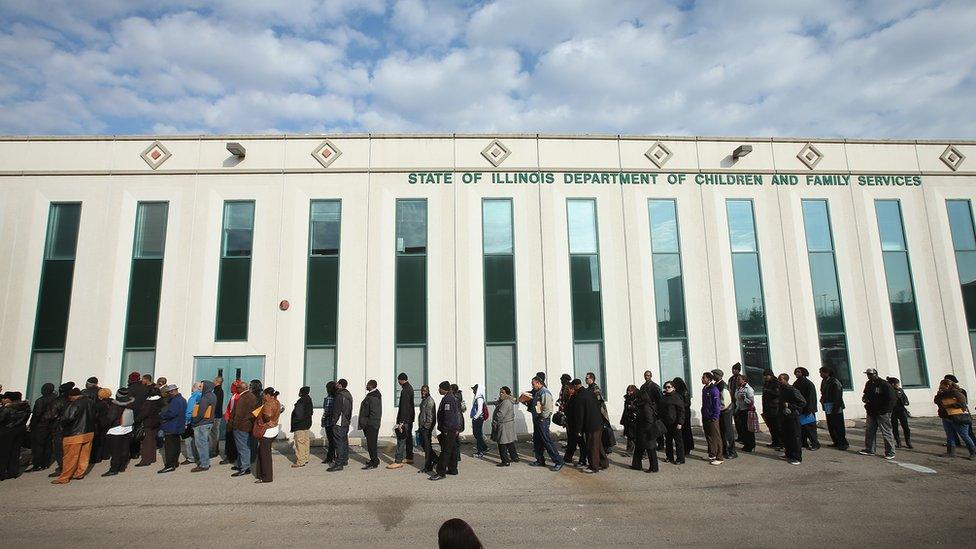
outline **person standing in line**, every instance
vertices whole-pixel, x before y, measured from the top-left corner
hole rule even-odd
[[[533,424],[533,436],[535,455],[536,460],[528,465],[540,467],[546,467],[544,452],[547,452],[554,464],[550,470],[557,472],[562,469],[564,461],[557,451],[551,439],[550,427],[551,423],[551,417],[554,411],[555,403],[553,396],[540,378],[534,377],[531,382],[536,392],[531,404],[531,412]]]
[[[248,391],[241,393],[233,410],[233,431],[238,457],[236,466],[231,468],[236,471],[230,476],[237,477],[251,474],[252,458],[252,433],[255,417],[253,412],[259,405],[259,399],[263,399],[261,382],[257,380],[251,380]]]
[[[99,398],[99,391],[100,393],[99,380],[95,377],[89,377],[86,382],[85,387],[82,391],[82,395],[91,400],[89,401],[96,402]],[[108,395],[111,397],[111,390]]]
[[[334,463],[326,470],[330,472],[341,471],[348,463],[349,446],[348,439],[348,434],[351,423],[353,401],[352,396],[347,389],[348,383],[346,379],[339,379],[336,383],[336,393],[331,414],[335,422],[333,431],[336,444],[336,454]]]
[[[163,389],[167,384],[168,386],[168,382],[167,378],[163,377],[159,377],[156,381],[156,385],[164,395],[165,397],[165,391],[163,391]]]
[[[489,417],[485,402],[485,398],[482,384],[476,384],[471,388],[474,395],[470,412],[472,428],[476,443],[476,447],[474,457],[483,458],[488,449],[483,432],[484,421]]]
[[[801,392],[789,383],[789,374],[783,373],[778,376],[780,387],[779,401],[780,407],[778,415],[780,419],[779,429],[781,440],[784,445],[785,453],[784,458],[792,465],[799,465],[802,461],[802,447],[800,441],[800,415],[807,403]]]
[[[193,431],[193,437],[197,458],[197,466],[191,469],[191,473],[207,471],[210,467],[210,436],[213,422],[217,414],[216,399],[214,393],[214,382],[205,379],[201,384],[201,395],[190,411],[191,416],[190,425]]]
[[[661,387],[657,383],[653,381],[653,375],[650,370],[646,370],[643,374],[644,384],[640,387],[640,391],[644,393],[647,397],[656,414],[660,415],[658,408],[663,397],[663,392]],[[664,436],[663,432],[656,442],[658,451],[664,451]]]
[[[909,449],[913,449],[911,442],[911,433],[908,420],[909,416],[907,408],[910,403],[902,387],[898,378],[893,377],[889,377],[885,379],[892,387],[895,392],[895,403],[892,410],[892,430],[896,448],[901,448],[902,446],[899,434],[899,423],[904,433],[905,447]]]
[[[938,416],[942,421],[946,437],[946,445],[947,451],[944,457],[953,458],[955,454],[956,440],[961,440],[969,451],[969,460],[976,459],[976,445],[969,433],[972,422],[972,418],[968,408],[967,396],[957,385],[948,379],[943,379],[935,396],[934,401],[938,408]]]
[[[183,443],[183,453],[184,459],[180,464],[187,465],[191,463],[199,463],[200,459],[197,450],[194,437],[195,433],[192,426],[192,422],[193,414],[199,400],[202,396],[203,386],[201,382],[197,381],[191,385],[191,394],[187,401],[187,407],[185,415],[185,420],[186,428],[182,439]]]
[[[3,394],[0,410],[0,480],[16,478],[20,476],[20,465],[21,449],[27,434],[27,425],[31,411],[30,404],[23,400],[21,392],[8,392]]]
[[[659,463],[656,450],[656,442],[660,429],[661,422],[657,421],[656,410],[647,394],[642,391],[638,391],[634,403],[637,413],[637,419],[635,427],[636,440],[635,451],[632,461],[631,469],[641,470],[644,453],[648,454],[649,462],[649,468],[644,472],[653,473],[659,472]]]
[[[581,415],[578,404],[578,387],[571,382],[564,387],[561,405],[567,436],[566,450],[563,456],[563,462],[573,465],[573,457],[579,448],[579,462],[575,465],[580,466],[586,464],[586,455],[585,446],[581,443],[583,436],[581,430]]]
[[[219,464],[223,464],[232,463],[235,469],[237,466],[238,454],[233,425],[235,408],[240,397],[246,390],[247,386],[242,380],[236,379],[231,384],[231,394],[223,413],[223,421],[226,426],[224,438],[225,440],[225,459],[220,460]]]
[[[749,429],[749,422],[748,420],[750,412],[755,414],[755,404],[754,391],[748,383],[747,377],[743,375],[737,375],[732,378],[738,386],[736,389],[734,400],[734,408],[735,420],[737,428],[741,428],[739,435],[742,446],[742,450],[747,453],[754,452],[756,444],[755,433]]]
[[[890,460],[895,457],[893,436],[891,422],[891,413],[895,404],[896,394],[891,385],[879,377],[877,370],[868,368],[865,372],[868,379],[863,392],[862,401],[865,405],[866,415],[865,448],[857,453],[864,455],[875,455],[877,431],[880,429],[883,437],[885,450],[884,458]]]
[[[255,483],[269,483],[273,482],[272,444],[280,432],[279,419],[283,408],[277,398],[279,394],[273,387],[266,387],[263,392],[260,410],[255,420],[252,434],[259,442],[257,466],[258,470],[258,478]]]
[[[162,392],[168,396],[168,401],[166,407],[160,414],[160,428],[164,434],[164,468],[157,473],[168,473],[174,471],[179,465],[179,455],[181,443],[181,437],[185,430],[185,415],[187,404],[185,398],[179,393],[178,388],[174,383],[163,387]]]
[[[716,386],[719,390],[720,402],[721,407],[719,421],[719,425],[722,448],[722,456],[726,459],[733,459],[738,458],[735,447],[735,434],[732,417],[733,415],[733,405],[734,401],[732,397],[726,395],[728,386],[723,379],[725,373],[720,369],[715,368],[711,371],[715,381]]]
[[[771,437],[771,442],[765,446],[777,450],[783,450],[783,444],[779,432],[779,428],[780,420],[778,415],[780,407],[779,399],[780,385],[777,378],[772,370],[766,369],[763,373],[762,408],[763,408],[762,417]]]
[[[685,464],[682,432],[685,427],[685,419],[684,400],[676,390],[673,382],[669,381],[664,383],[664,394],[659,408],[660,412],[660,417],[665,427],[666,433],[666,461],[675,464]]]
[[[45,470],[50,466],[52,457],[52,426],[50,422],[48,413],[57,398],[54,394],[55,386],[51,383],[45,383],[41,389],[41,396],[35,400],[29,426],[32,457],[32,467],[27,471],[32,472]]]
[[[581,429],[585,433],[586,445],[588,452],[587,460],[588,465],[584,472],[593,474],[609,467],[609,463],[606,450],[603,444],[603,430],[606,420],[605,409],[600,390],[595,381],[595,374],[588,372],[585,377],[588,388],[581,390],[578,394],[581,417]]]
[[[687,457],[695,448],[695,444],[692,429],[692,414],[691,407],[692,397],[690,389],[684,379],[680,377],[675,377],[671,382],[676,393],[681,397],[684,407],[684,420],[681,424],[683,427],[681,431],[684,453]]]
[[[422,448],[425,456],[423,467],[417,472],[428,474],[432,473],[438,458],[437,453],[433,450],[432,443],[432,433],[436,422],[437,408],[431,395],[428,385],[423,385],[420,390],[421,398],[417,420],[418,430]]]
[[[335,428],[335,417],[333,413],[336,390],[336,381],[329,381],[326,385],[326,394],[323,400],[323,412],[321,420],[321,427],[324,432],[328,447],[326,456],[322,463],[325,464],[330,464],[335,461],[336,451],[336,446],[334,430]]]
[[[702,376],[702,419],[704,432],[708,449],[708,461],[713,465],[719,465],[723,464],[722,453],[722,440],[719,425],[721,410],[721,392],[716,383],[713,372],[705,372]]]
[[[153,384],[148,386],[147,396],[142,405],[136,412],[135,420],[142,432],[142,437],[140,441],[140,461],[134,465],[137,467],[144,467],[154,464],[157,459],[157,447],[156,434],[160,428],[160,413],[163,407],[163,402],[158,388]]]
[[[366,395],[361,403],[358,420],[358,428],[363,431],[366,440],[369,457],[369,462],[361,469],[366,470],[378,468],[379,462],[377,444],[382,412],[381,395],[377,388],[377,381],[369,380],[366,385]]]
[[[441,446],[441,450],[436,470],[430,475],[429,480],[435,481],[445,479],[447,474],[458,475],[457,463],[454,456],[461,422],[463,416],[451,385],[448,381],[442,381],[439,385],[439,392],[442,397],[438,409],[436,421],[440,434],[438,438]]]
[[[732,372],[728,381],[728,388],[730,399],[732,403],[732,420],[735,434],[734,437],[736,443],[743,443],[744,435],[743,431],[746,430],[746,425],[739,421],[740,417],[735,407],[736,395],[739,389],[739,378],[744,377],[741,373],[741,363],[736,362],[731,368]]]
[[[828,432],[832,442],[830,446],[845,452],[849,447],[846,435],[846,429],[844,417],[843,385],[836,376],[833,368],[828,366],[820,367],[821,383],[821,405],[825,413]]]
[[[48,478],[53,478],[60,477],[62,471],[63,461],[63,434],[61,421],[69,403],[68,394],[75,386],[74,382],[69,381],[60,385],[58,392],[58,396],[50,406],[47,411],[46,418],[51,429],[52,433],[52,448],[53,458],[56,463],[56,468],[54,472],[48,475]]]
[[[501,460],[497,467],[508,467],[512,461],[519,462],[515,441],[516,442],[515,410],[510,387],[504,386],[499,389],[499,399],[493,403],[496,407],[493,413],[491,428],[491,439],[496,442]]]
[[[637,410],[636,405],[638,389],[635,385],[628,385],[623,399],[624,403],[622,414],[619,422],[623,429],[623,433],[626,440],[626,448],[622,455],[626,458],[635,451],[636,439]]]
[[[224,392],[222,386],[224,381],[222,376],[216,376],[213,380],[214,387],[213,392],[215,401],[215,405],[209,440],[209,454],[211,459],[215,458],[219,458],[219,446],[221,431],[224,431],[223,418],[223,414]]]
[[[134,416],[137,414],[148,395],[148,387],[144,382],[144,377],[137,372],[131,372],[128,376],[127,390],[129,395],[133,400],[131,407]],[[140,445],[135,436],[131,436],[129,441],[130,445],[128,449],[130,461],[138,457],[140,450]],[[133,426],[133,432],[137,431],[140,427],[137,421]]]
[[[796,378],[792,386],[800,392],[806,402],[801,411],[800,418],[800,427],[801,445],[811,451],[818,451],[821,445],[818,439],[816,414],[818,398],[815,384],[809,378],[809,371],[803,367],[798,367],[793,371]]]
[[[128,388],[120,388],[116,393],[115,399],[110,402],[111,410],[108,417],[111,418],[111,424],[106,433],[106,446],[110,455],[110,469],[100,476],[106,477],[113,476],[125,471],[130,460],[130,452],[132,435],[135,416],[133,409],[135,399],[128,395]]]
[[[113,418],[111,417],[112,406],[111,402],[112,396],[111,390],[107,388],[98,388],[96,396],[94,400],[95,418],[95,434],[93,439],[90,457],[90,464],[97,464],[108,458],[108,453],[106,441],[108,430],[111,426]],[[87,394],[83,390],[83,396]]]
[[[461,446],[460,435],[465,429],[465,414],[468,409],[461,390],[457,384],[451,384],[451,390],[457,400],[460,426],[458,432],[458,439],[454,447],[454,457],[455,467],[457,467],[461,459],[461,453],[460,448]]]
[[[397,381],[400,386],[400,391],[395,429],[396,443],[394,462],[388,465],[387,469],[395,469],[402,468],[404,463],[413,463],[413,425],[415,418],[414,391],[406,373],[401,372],[397,377]]]
[[[92,400],[84,396],[81,390],[73,387],[67,394],[68,404],[61,419],[61,425],[63,437],[63,461],[60,476],[51,484],[67,484],[72,480],[79,480],[83,478],[88,469],[95,426],[95,412]]]
[[[304,385],[299,391],[299,397],[295,404],[291,414],[291,429],[296,458],[292,468],[297,468],[306,466],[308,462],[310,453],[310,431],[312,423],[313,408],[313,404],[309,395],[310,391],[310,387]]]

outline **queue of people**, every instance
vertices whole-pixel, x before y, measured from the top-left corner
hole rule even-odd
[[[188,398],[165,379],[132,373],[128,385],[113,392],[89,377],[83,390],[71,382],[44,385],[32,407],[18,392],[3,392],[0,410],[0,481],[21,475],[21,447],[31,448],[31,472],[47,470],[53,463],[52,484],[65,484],[85,477],[93,463],[109,460],[104,477],[120,475],[136,459],[135,467],[153,466],[162,453],[161,474],[171,473],[182,465],[194,465],[190,473],[209,472],[212,459],[219,459],[220,432],[225,430],[224,464],[232,464],[233,477],[256,475],[256,483],[273,483],[272,442],[280,435],[283,407],[277,391],[258,380],[232,382],[225,406],[221,378],[195,382]],[[436,387],[441,399],[436,403],[427,384],[420,387],[418,404],[407,373],[399,374],[394,460],[386,468],[394,471],[414,462],[415,447],[425,455],[419,471],[435,482],[459,474],[460,437],[469,418],[475,441],[474,457],[481,458],[490,452],[483,430],[487,422],[500,459],[499,468],[521,461],[517,448],[516,408],[525,405],[532,421],[533,466],[558,471],[568,464],[592,475],[608,468],[608,456],[618,445],[603,393],[592,371],[582,381],[563,374],[557,396],[547,385],[544,371],[531,378],[531,390],[515,396],[509,386],[500,387],[496,400],[487,401],[482,384],[472,386],[470,410],[459,387],[445,380]],[[782,459],[795,466],[803,462],[803,451],[818,451],[817,413],[823,411],[831,447],[844,451],[850,448],[845,429],[843,384],[829,366],[821,367],[819,393],[806,368],[799,367],[791,374],[763,371],[762,421],[771,436],[769,447],[783,452]],[[633,469],[654,473],[660,471],[659,451],[665,452],[664,463],[681,464],[696,450],[691,430],[692,395],[684,379],[677,378],[657,384],[646,370],[642,386],[627,386],[620,422]],[[700,413],[706,446],[702,459],[716,466],[756,449],[756,433],[761,430],[755,392],[737,363],[727,383],[721,368],[702,373]],[[898,378],[881,378],[876,370],[868,368],[862,398],[867,420],[862,455],[875,455],[880,430],[885,459],[893,459],[897,448],[912,448],[907,398]],[[346,379],[327,382],[321,424],[325,436],[327,472],[339,472],[349,465],[349,432],[352,426],[353,398]],[[957,447],[965,446],[972,460],[976,455],[967,393],[951,373],[941,380],[934,401],[946,435],[946,457],[955,457]],[[375,380],[368,380],[359,408],[357,428],[363,432],[368,459],[362,470],[376,469],[380,464],[378,446],[383,411],[382,396]],[[290,417],[296,469],[309,463],[313,405],[308,387],[302,387]],[[565,451],[560,452],[551,434],[552,422],[566,429]]]

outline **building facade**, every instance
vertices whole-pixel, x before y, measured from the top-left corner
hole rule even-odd
[[[857,416],[866,367],[901,379],[917,415],[935,415],[931,397],[943,375],[954,372],[964,387],[976,387],[976,246],[972,203],[976,196],[976,142],[451,134],[445,135],[236,136],[1,138],[0,149],[0,384],[36,396],[42,383],[98,377],[104,386],[117,387],[131,370],[166,377],[187,392],[192,379],[262,379],[290,406],[302,385],[309,385],[318,406],[327,380],[346,377],[355,399],[363,396],[366,381],[375,378],[384,397],[384,424],[393,426],[397,372],[407,372],[415,388],[449,379],[464,388],[485,383],[490,399],[502,384],[523,392],[538,370],[558,385],[559,374],[595,372],[618,418],[625,388],[651,369],[656,380],[683,376],[697,397],[701,372],[741,362],[754,385],[766,367],[778,373],[832,364],[847,387],[848,413]]]

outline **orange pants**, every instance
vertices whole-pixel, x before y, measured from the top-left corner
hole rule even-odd
[[[60,483],[68,483],[72,478],[77,479],[83,477],[89,465],[91,451],[94,433],[87,433],[63,438],[63,452],[62,473],[56,481]]]

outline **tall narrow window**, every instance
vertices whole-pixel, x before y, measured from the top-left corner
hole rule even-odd
[[[814,308],[817,321],[821,361],[822,365],[831,367],[845,389],[853,389],[842,303],[839,287],[828,205],[826,200],[803,200],[802,204],[808,256],[813,292]]]
[[[249,303],[255,205],[254,201],[229,201],[224,204],[220,267],[217,295],[217,307],[215,341],[247,341],[248,329]]]
[[[751,386],[757,390],[762,388],[762,372],[771,367],[759,251],[755,227],[753,204],[752,200],[735,199],[727,201],[727,213],[731,247],[733,276],[742,365]]]
[[[895,200],[875,200],[875,206],[881,240],[883,260],[901,380],[903,387],[923,387],[928,385],[923,343],[918,316],[912,274],[899,201]]]
[[[34,331],[27,393],[31,402],[40,395],[40,390],[44,383],[61,384],[62,372],[76,252],[80,221],[81,203],[52,203],[49,212]]]
[[[587,372],[594,372],[601,387],[605,387],[604,344],[602,313],[602,303],[596,203],[595,199],[567,199],[567,218],[569,249],[571,298],[574,350],[574,374],[582,380]]]
[[[427,202],[423,199],[402,199],[396,201],[395,318],[395,374],[407,373],[418,399],[420,386],[427,383]],[[398,402],[399,384],[394,385],[394,402]]]
[[[482,203],[484,303],[485,343],[485,373],[486,395],[496,395],[500,387],[507,386],[517,393],[516,380],[516,324],[513,223],[513,204],[511,199],[484,199]]]
[[[648,201],[648,206],[652,259],[652,266],[658,336],[660,375],[662,380],[668,380],[679,376],[690,382],[690,367],[679,237],[676,216],[676,204],[674,200],[653,199]]]
[[[337,338],[341,202],[337,200],[311,201],[310,213],[308,261],[304,383],[311,388],[312,401],[318,407],[325,396],[325,383],[337,379]]]
[[[976,235],[974,229],[970,200],[947,200],[947,209],[956,261],[968,331],[973,356],[976,357]]]
[[[130,372],[154,375],[154,370],[164,253],[168,212],[168,202],[139,202],[137,208],[125,331],[121,378],[122,386]]]

